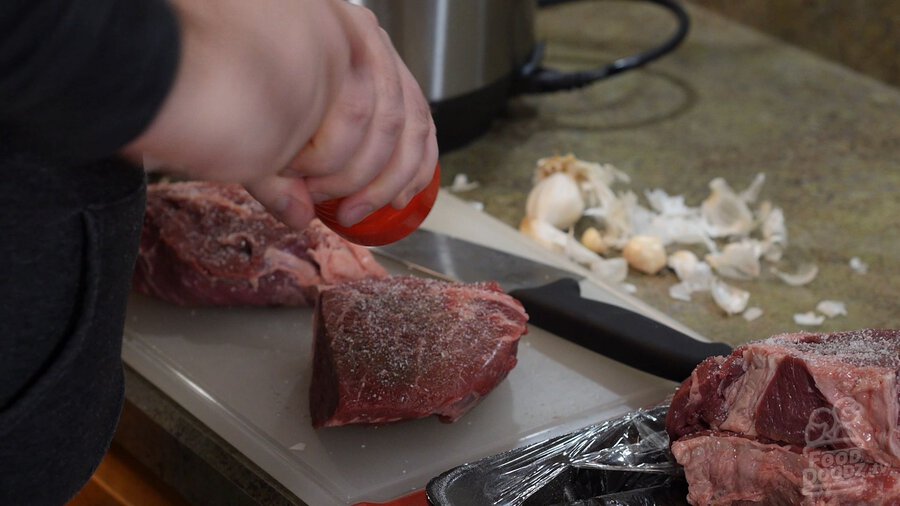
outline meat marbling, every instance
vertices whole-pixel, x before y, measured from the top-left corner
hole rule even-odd
[[[521,304],[503,292],[496,283],[462,284],[412,277],[391,278],[350,282],[322,291],[316,307],[313,377],[310,389],[310,409],[314,427],[354,424],[379,424],[436,415],[443,421],[452,422],[471,409],[501,381],[516,364],[518,340],[527,330],[527,316]]]
[[[387,272],[376,261],[367,249],[347,242],[315,219],[304,231],[292,230],[273,217],[240,186],[201,182],[156,183],[148,188],[147,206],[140,248],[133,281],[135,290],[176,304],[190,306],[313,306],[320,287],[357,279],[386,276]]]
[[[801,333],[779,335],[739,347],[729,357],[712,357],[700,364],[674,395],[666,421],[676,460],[685,466],[693,504],[733,504],[738,502],[769,504],[792,495],[782,489],[793,489],[801,499],[784,504],[842,504],[855,501],[860,504],[900,504],[900,483],[897,479],[900,465],[900,330],[866,330],[825,334]],[[809,461],[831,455],[856,456],[863,481],[880,492],[876,503],[849,498],[837,489],[854,481],[848,479],[823,481],[817,498],[796,489],[802,478],[797,469],[807,472],[824,467]],[[738,466],[750,474],[742,474],[729,467]],[[736,457],[744,460],[735,465]]]

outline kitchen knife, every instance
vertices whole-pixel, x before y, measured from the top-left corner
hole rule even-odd
[[[504,290],[523,304],[529,316],[529,323],[593,351],[646,372],[679,382],[685,379],[702,360],[710,356],[731,354],[732,349],[728,344],[702,342],[648,317],[622,307],[581,297],[579,283],[584,277],[572,272],[460,239],[419,228],[406,238],[391,244],[374,248],[374,252],[400,262],[408,268],[446,279],[467,282],[497,280]]]

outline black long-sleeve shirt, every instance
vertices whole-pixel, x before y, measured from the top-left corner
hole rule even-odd
[[[169,91],[178,65],[179,31],[175,16],[165,0],[0,0],[0,505],[58,506],[69,500],[89,478],[110,444],[123,400],[121,348],[126,298],[138,243],[144,199],[143,172],[111,157],[149,125]]]
[[[81,161],[94,159],[111,154],[141,133],[159,109],[172,83],[177,67],[179,51],[179,30],[175,15],[165,0],[3,0],[0,4],[0,136],[0,142]]]

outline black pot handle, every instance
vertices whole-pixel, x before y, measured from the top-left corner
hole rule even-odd
[[[604,66],[584,71],[565,72],[540,66],[544,51],[544,44],[537,45],[529,63],[524,66],[518,78],[514,84],[513,91],[517,93],[540,93],[576,89],[592,83],[644,65],[674,50],[683,40],[689,31],[690,19],[683,7],[674,0],[644,0],[658,5],[670,11],[677,19],[678,27],[675,33],[664,43],[659,46],[642,53],[618,59]],[[537,0],[539,8],[570,2],[575,0]]]

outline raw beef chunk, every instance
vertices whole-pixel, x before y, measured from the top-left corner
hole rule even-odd
[[[822,434],[810,433],[818,424],[811,424],[817,416],[834,416],[845,443],[863,449],[877,462],[892,466],[900,466],[900,432],[897,427],[900,416],[900,387],[897,380],[900,369],[900,330],[866,330],[828,334],[801,333],[780,335],[740,347],[727,358],[713,357],[700,364],[674,396],[667,420],[667,429],[673,439],[708,428],[802,446],[810,440],[819,440]]]
[[[672,450],[678,462],[683,464],[689,485],[689,503],[696,505],[722,506],[738,504],[783,505],[900,505],[900,473],[897,469],[865,461],[861,452],[852,450],[804,450],[797,447],[762,442],[731,434],[701,434],[686,437],[672,445]]]
[[[521,304],[503,292],[496,283],[459,284],[412,277],[395,277],[346,283],[321,292],[316,309],[313,377],[310,392],[310,408],[313,424],[316,428],[352,424],[377,424],[436,415],[443,421],[452,422],[471,409],[501,381],[516,364],[518,340],[526,331],[527,316]]]
[[[900,330],[864,330],[829,334],[796,333],[780,335],[740,347],[727,357],[711,357],[700,364],[674,395],[667,418],[667,429],[676,459],[685,467],[692,504],[900,504],[900,381]]]
[[[193,306],[313,306],[320,287],[358,279],[387,276],[386,272],[374,259],[368,250],[345,241],[315,219],[304,231],[292,230],[273,217],[240,186],[200,182],[154,184],[148,188],[147,207],[133,285],[137,291],[180,305]]]

